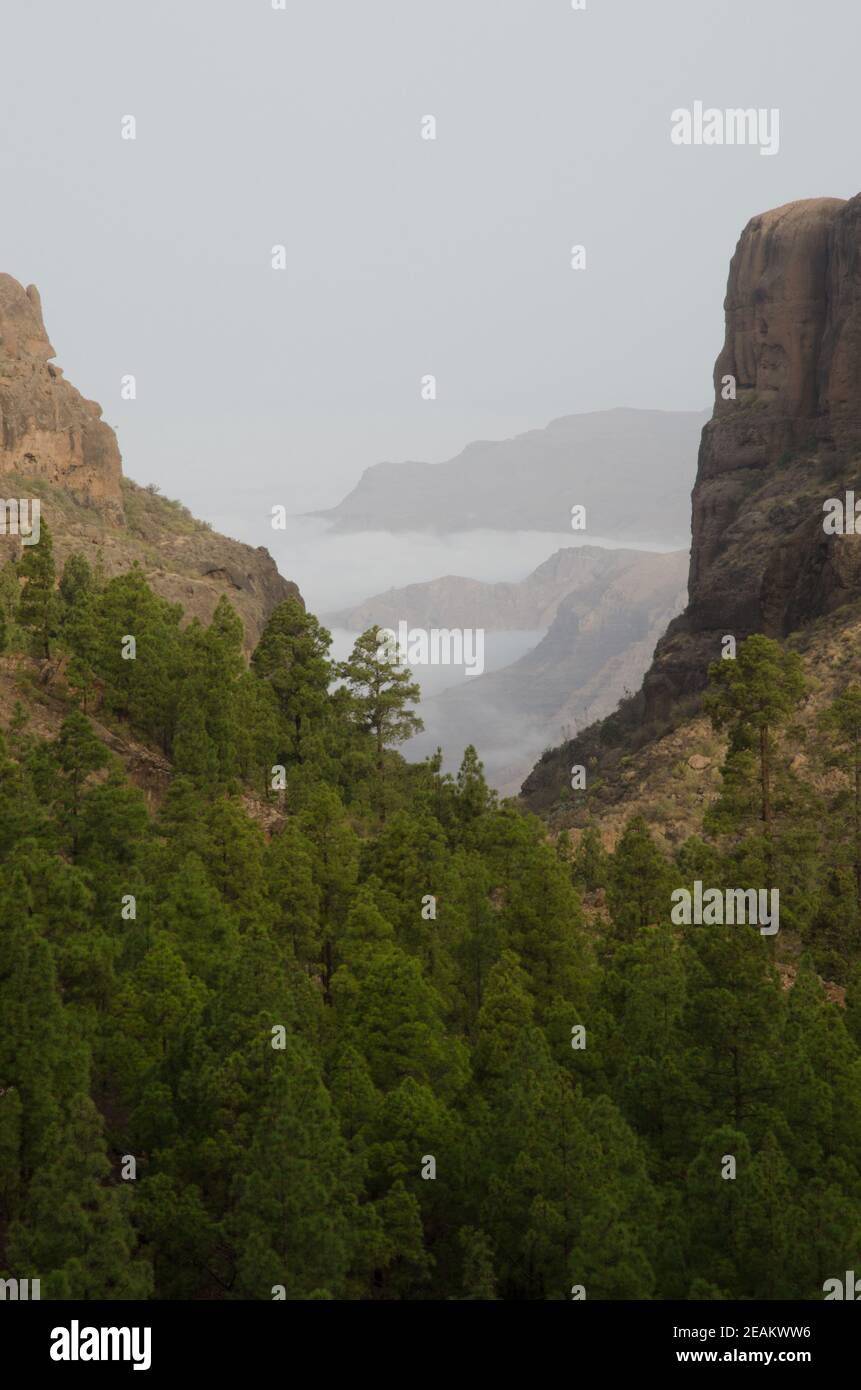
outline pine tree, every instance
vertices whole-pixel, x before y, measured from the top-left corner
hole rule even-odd
[[[40,1271],[44,1297],[59,1300],[140,1300],[152,1296],[152,1270],[146,1257],[135,1253],[136,1237],[131,1220],[132,1193],[129,1186],[107,1186],[109,1170],[98,1113],[89,1097],[80,1093],[63,1101],[62,1118],[48,1134],[51,1162],[41,1166],[32,1177],[20,1220],[13,1222],[8,1233],[7,1254],[14,1269]]]
[[[458,983],[464,1002],[465,1021],[470,1032],[484,1000],[489,971],[499,957],[505,941],[505,927],[491,901],[492,880],[487,866],[479,853],[474,850],[458,852],[453,858],[451,866],[452,889],[446,909],[454,920],[454,936],[451,949],[458,966]]]
[[[416,1292],[420,1293],[431,1278],[434,1258],[426,1251],[419,1203],[415,1195],[407,1191],[403,1181],[399,1179],[379,1204],[385,1243],[385,1257],[378,1281],[385,1299],[414,1297]]]
[[[853,862],[857,902],[861,909],[861,686],[850,684],[825,712],[821,722],[823,726],[834,738],[840,749],[847,752],[849,764],[849,774],[852,790],[852,828]]]
[[[586,1047],[585,1060],[590,1060],[593,1048],[600,1058],[602,1090],[606,1087],[636,1132],[648,1140],[663,1159],[678,1158],[687,1154],[701,1096],[695,1082],[698,1060],[697,1044],[688,1037],[685,1025],[689,977],[693,964],[689,949],[679,942],[676,929],[666,924],[640,929],[633,943],[617,948],[601,975],[599,1005],[590,1011],[590,1030],[594,1048]]]
[[[154,597],[140,569],[104,584],[72,557],[57,594],[69,689],[132,722],[138,744],[157,739],[174,764],[169,784],[138,789],[82,712],[73,710],[50,741],[20,703],[0,748],[0,1221],[7,1275],[40,1274],[45,1298],[270,1298],[277,1284],[293,1299],[565,1299],[582,1283],[589,1298],[821,1298],[823,1281],[852,1268],[861,1232],[861,1045],[854,687],[843,693],[793,768],[782,736],[799,689],[778,648],[744,644],[746,667],[716,678],[717,717],[731,733],[721,800],[671,858],[636,818],[607,856],[598,821],[586,826],[576,853],[541,820],[493,797],[472,747],[455,779],[436,757],[411,765],[394,751],[411,728],[404,672],[381,716],[360,680],[329,692],[328,638],[296,605],[278,615],[248,670],[237,613],[224,600],[207,628]],[[772,945],[752,926],[673,926],[669,892],[680,884],[761,884],[774,878],[791,949],[775,970]],[[827,816],[819,798],[821,752],[844,772]],[[116,1155],[137,1154],[137,1182],[117,1182]],[[770,706],[760,687],[776,672],[789,705]],[[137,636],[137,662],[119,664],[122,634]],[[287,788],[272,796],[272,765],[288,764]],[[0,608],[19,583],[14,565],[0,582]],[[584,925],[577,889],[607,895],[590,900]],[[727,1154],[736,1159],[736,1178],[721,1176]]]
[[[296,958],[310,970],[320,966],[322,953],[320,910],[321,891],[314,878],[314,848],[294,820],[289,820],[280,832],[270,840],[264,851],[264,872],[268,895],[275,907],[276,918],[274,928],[277,938],[288,942]]]
[[[243,672],[236,684],[235,695],[235,730],[237,773],[243,780],[266,796],[271,797],[274,790],[273,781],[280,747],[279,730],[280,715],[276,695],[269,684],[262,680],[252,670]]]
[[[276,1055],[265,1102],[258,1116],[251,1145],[235,1183],[235,1207],[227,1223],[236,1257],[236,1296],[271,1300],[274,1285],[284,1285],[288,1299],[305,1298],[322,1289],[334,1298],[343,1295],[350,1251],[348,1223],[353,1200],[346,1149],[330,1099],[313,1059],[295,1038],[288,1051]]]
[[[136,565],[126,573],[110,580],[99,593],[96,602],[92,665],[95,672],[106,684],[105,699],[109,708],[158,740],[165,752],[169,752],[175,727],[180,680],[180,606],[167,603],[152,592],[140,567]],[[128,638],[134,638],[135,648],[133,657]]]
[[[342,803],[334,787],[318,786],[308,793],[303,810],[297,816],[299,828],[313,847],[312,870],[314,880],[319,892],[324,996],[329,1000],[333,975],[337,964],[337,941],[343,930],[358,875],[358,837],[347,821]]]
[[[66,559],[59,586],[59,595],[64,607],[63,622],[65,628],[67,615],[75,610],[93,595],[95,586],[91,567],[85,557],[79,552],[75,552]]]
[[[780,988],[765,940],[753,926],[713,926],[686,927],[686,935],[699,967],[691,970],[687,1007],[687,1036],[696,1040],[699,1063],[695,1077],[701,1096],[697,1125],[726,1123],[757,1136],[774,1123],[778,1088],[777,1065],[783,1016]]]
[[[427,1083],[444,1095],[458,1090],[466,1082],[466,1056],[462,1042],[446,1034],[442,1000],[423,976],[419,962],[391,944],[383,944],[372,954],[358,982],[345,965],[332,980],[332,992],[343,1035],[366,1059],[375,1086],[386,1092],[408,1076]]]
[[[273,690],[281,715],[284,745],[275,761],[287,763],[294,761],[302,762],[315,753],[319,756],[322,750],[318,735],[322,735],[329,711],[328,690],[336,671],[328,655],[332,636],[303,606],[298,599],[287,599],[278,604],[267,621],[252,657],[252,671]]]
[[[730,733],[730,753],[742,753],[750,747],[757,761],[759,812],[770,880],[774,854],[774,831],[772,797],[776,732],[788,722],[805,693],[806,684],[800,659],[796,653],[783,650],[778,643],[759,634],[754,634],[741,644],[734,659],[717,661],[709,667],[710,686],[703,703],[716,729],[728,729]]]
[[[90,774],[105,766],[108,761],[108,755],[103,743],[97,738],[88,719],[77,710],[64,720],[56,744],[56,756],[62,779],[59,799],[61,823],[68,838],[73,859],[78,855],[80,835],[80,822],[86,782]]]
[[[53,554],[53,543],[50,528],[43,517],[41,524],[38,544],[26,547],[25,552],[17,567],[19,576],[25,580],[18,608],[18,622],[32,633],[36,652],[47,660],[51,654],[51,643],[57,631],[59,608],[55,590],[55,568]]]
[[[465,827],[491,808],[495,804],[496,796],[488,787],[484,775],[484,767],[473,745],[469,745],[465,751],[456,781],[456,805],[458,818]]]
[[[380,1110],[381,1098],[372,1081],[367,1063],[359,1050],[349,1044],[341,1048],[332,1069],[329,1091],[338,1114],[344,1139],[352,1155],[362,1152],[367,1147]]]
[[[589,893],[607,886],[609,868],[608,857],[603,847],[599,830],[595,824],[590,822],[585,828],[580,837],[573,860],[572,871],[574,884]]]
[[[459,1233],[459,1240],[463,1250],[463,1277],[464,1299],[471,1301],[491,1301],[496,1299],[496,1281],[494,1271],[492,1249],[489,1239],[483,1231],[464,1226]]]
[[[396,657],[382,639],[382,629],[374,625],[356,640],[350,658],[340,666],[339,673],[346,683],[352,701],[350,713],[357,728],[372,736],[378,776],[382,779],[384,749],[404,742],[424,728],[422,721],[407,705],[420,699],[420,688],[411,678],[409,670],[400,668]]]
[[[624,939],[632,940],[639,929],[668,919],[670,910],[672,889],[675,885],[673,873],[653,841],[643,816],[635,816],[627,824],[613,854],[610,866],[607,898],[614,924]]]
[[[0,566],[0,612],[5,620],[7,631],[11,632],[14,625],[21,593],[18,567],[13,556]]]
[[[502,1075],[507,1071],[521,1035],[533,1021],[534,1004],[528,988],[528,978],[522,969],[517,956],[512,951],[505,951],[490,973],[485,996],[478,1015],[476,1042],[473,1055],[473,1064],[479,1078]]]

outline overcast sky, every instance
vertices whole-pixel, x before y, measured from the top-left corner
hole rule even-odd
[[[567,0],[287,0],[283,12],[260,0],[3,0],[0,16],[1,269],[40,288],[49,333],[69,380],[99,402],[118,432],[127,475],[174,495],[236,534],[257,527],[265,544],[269,507],[279,501],[295,511],[333,504],[375,460],[448,458],[473,438],[502,438],[562,414],[621,405],[697,409],[709,403],[729,257],[750,215],[796,198],[857,192],[859,12],[842,0],[589,0],[581,13]],[[750,147],[677,147],[670,142],[670,112],[700,99],[708,106],[780,108],[780,151],[771,158]],[[120,400],[122,374],[136,374],[137,400]],[[420,378],[435,373],[439,398],[422,401]],[[586,271],[569,268],[573,243],[587,247]],[[271,247],[287,246],[287,270],[271,269]],[[137,140],[121,140],[121,120],[136,117]],[[437,140],[421,140],[421,119],[436,118]]]

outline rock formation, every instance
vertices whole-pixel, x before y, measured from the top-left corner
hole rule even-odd
[[[116,521],[122,521],[121,459],[114,431],[101,419],[101,407],[85,398],[63,378],[62,370],[49,360],[56,355],[44,328],[40,298],[34,285],[25,289],[9,275],[0,274],[0,475],[14,473],[68,488],[106,512]]]
[[[719,656],[722,635],[733,634],[739,642],[755,630],[781,638],[861,593],[861,537],[823,533],[823,502],[858,485],[861,471],[861,194],[847,201],[825,198],[792,203],[753,218],[744,229],[731,262],[725,306],[725,341],[714,368],[715,407],[702,433],[692,504],[692,540],[687,607],[662,637],[639,693],[575,744],[581,758],[590,755],[604,768],[630,744],[666,724],[683,703],[694,703],[706,682],[709,663]],[[545,804],[556,795],[572,747],[532,772],[523,789],[531,804]]]
[[[140,562],[153,589],[207,623],[221,595],[226,593],[244,621],[247,646],[252,648],[269,613],[281,599],[300,596],[296,585],[282,578],[268,552],[221,536],[193,519],[184,508],[124,479],[115,431],[101,419],[101,407],[81,396],[51,361],[55,353],[45,330],[38,291],[33,285],[25,289],[9,275],[0,274],[0,492],[4,497],[40,498],[41,514],[50,524],[59,565],[76,549],[111,577]],[[0,538],[0,564],[15,541]]]

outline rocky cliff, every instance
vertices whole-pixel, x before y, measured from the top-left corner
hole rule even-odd
[[[100,406],[84,398],[63,376],[63,371],[50,360],[56,355],[44,327],[39,293],[33,285],[26,289],[10,276],[0,273],[0,492],[4,497],[37,498],[51,529],[60,565],[72,550],[80,550],[109,577],[140,562],[153,589],[173,602],[181,602],[187,614],[208,622],[221,595],[226,593],[244,621],[247,646],[254,645],[269,611],[283,598],[300,596],[296,585],[282,578],[269,553],[216,534],[178,505],[123,478],[120,452],[114,432],[102,419]],[[0,537],[0,559],[17,542]]]
[[[848,201],[826,198],[792,203],[753,218],[744,229],[731,262],[725,308],[725,341],[714,368],[715,407],[702,433],[692,503],[692,540],[687,607],[662,637],[640,691],[614,714],[535,769],[522,789],[529,804],[542,808],[554,803],[570,762],[590,760],[607,776],[627,750],[645,742],[694,707],[726,633],[741,640],[755,630],[782,638],[861,594],[861,542],[856,535],[825,535],[822,503],[859,485],[861,464],[861,194]]]
[[[66,487],[83,500],[89,500],[118,522],[122,519],[121,459],[114,431],[101,419],[101,407],[85,398],[63,378],[63,370],[49,360],[56,355],[44,327],[40,298],[35,285],[25,289],[9,275],[0,274],[0,475],[12,473]]]

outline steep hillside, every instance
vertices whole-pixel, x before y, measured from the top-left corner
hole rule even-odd
[[[249,648],[255,643],[268,613],[280,599],[299,596],[297,586],[281,577],[268,552],[219,535],[180,506],[123,478],[119,450],[113,430],[102,420],[100,406],[83,398],[63,377],[62,370],[49,360],[55,355],[42,321],[41,301],[33,285],[26,290],[9,275],[0,275],[0,487],[5,498],[39,499],[42,515],[49,523],[60,565],[72,551],[79,550],[109,578],[139,563],[157,594],[182,603],[187,616],[209,621],[221,594],[226,594],[242,618]],[[19,546],[16,537],[0,535],[0,563]]]
[[[701,833],[704,814],[717,797],[721,786],[720,770],[726,751],[726,739],[715,731],[702,712],[681,718],[661,735],[618,757],[611,776],[603,781],[598,774],[600,763],[592,761],[585,794],[564,790],[549,817],[554,831],[564,828],[578,829],[593,819],[599,823],[605,845],[612,849],[630,817],[643,814],[657,842],[668,852],[675,852],[689,836]],[[822,712],[850,682],[861,682],[861,599],[857,599],[788,638],[787,646],[801,656],[808,687],[801,709],[780,742],[793,770],[822,797],[833,797],[845,782],[848,763],[836,763],[825,755],[819,723]]]

